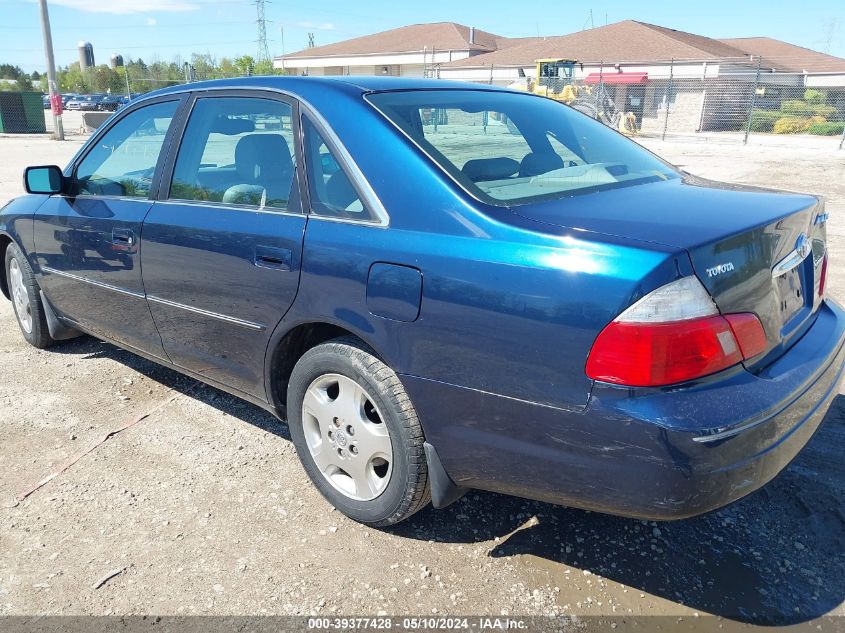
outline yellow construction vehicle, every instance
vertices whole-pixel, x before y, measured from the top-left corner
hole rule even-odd
[[[536,67],[535,80],[528,86],[531,92],[568,103],[572,102],[578,96],[579,90],[573,83],[574,71],[577,61],[563,58],[536,59]]]
[[[513,89],[523,90],[566,103],[575,109],[612,127],[624,134],[630,136],[638,134],[634,113],[626,113],[619,111],[604,86],[576,85],[574,81],[574,70],[579,61],[563,58],[536,59],[536,71],[534,79],[526,78],[521,68],[519,72],[521,80],[508,86]]]
[[[533,79],[526,77],[523,71],[519,68],[520,80],[510,85],[509,88],[527,91],[542,96],[569,103],[575,100],[579,94],[585,92],[584,88],[580,88],[573,83],[575,66],[578,62],[570,59],[554,58],[536,60],[536,71]],[[585,91],[589,93],[589,89]]]
[[[573,59],[559,58],[537,59],[536,73],[533,80],[526,78],[521,88],[537,95],[560,101],[593,118],[629,136],[638,134],[636,118],[632,112],[620,112],[603,85],[591,86],[587,84],[578,86],[575,82],[575,66],[581,63]]]

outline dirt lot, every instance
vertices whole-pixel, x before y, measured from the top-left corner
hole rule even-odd
[[[358,526],[329,507],[307,481],[289,441],[287,427],[259,409],[109,345],[85,337],[42,353],[28,347],[19,334],[9,302],[0,301],[0,422],[5,433],[0,454],[0,614],[502,614],[715,614],[735,621],[761,624],[802,622],[830,613],[845,615],[842,553],[845,548],[845,398],[840,396],[820,432],[787,471],[763,491],[725,510],[694,520],[660,525],[605,516],[485,493],[472,493],[445,511],[426,510],[393,530],[379,531]],[[837,152],[833,143],[797,140],[792,146],[644,141],[648,147],[701,176],[826,194],[831,215],[832,294],[845,300],[845,151]],[[66,162],[80,141],[57,143],[42,138],[0,137],[0,203],[20,192],[20,171],[25,164]],[[19,504],[14,499],[104,434],[163,404],[147,418],[109,439]]]

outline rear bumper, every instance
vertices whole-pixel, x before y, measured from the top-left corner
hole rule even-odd
[[[792,460],[815,432],[837,393],[845,362],[845,311],[829,300],[820,309],[814,324],[788,352],[756,376],[740,367],[676,389],[630,389],[596,384],[586,411],[565,411],[416,378],[402,376],[423,421],[427,439],[436,447],[446,470],[458,485],[490,490],[618,515],[660,520],[678,519],[698,515],[731,503],[766,484]]]

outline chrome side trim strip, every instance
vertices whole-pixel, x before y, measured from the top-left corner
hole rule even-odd
[[[47,266],[41,266],[41,270],[45,272],[77,281],[86,283],[97,287],[115,292],[122,295],[142,299],[146,299],[144,294],[132,291],[109,284],[103,282],[97,281],[55,269]]]
[[[187,311],[207,317],[225,322],[256,331],[262,331],[266,329],[265,325],[214,312],[209,311],[164,299],[150,295],[146,298],[151,302]]]
[[[126,296],[141,299],[145,299],[163,305],[180,309],[256,331],[262,331],[266,329],[265,325],[197,308],[153,296],[149,296],[122,288],[69,273],[57,270],[47,266],[42,266],[41,270],[46,273],[53,274],[76,281],[85,283]]]
[[[186,200],[171,198],[156,201],[157,204],[162,204],[193,207],[211,207],[218,209],[229,211],[236,211],[277,216],[295,217],[306,218],[308,214],[292,212],[281,209],[270,210],[270,207],[261,208],[253,206],[244,205],[242,206],[229,205],[214,202]]]

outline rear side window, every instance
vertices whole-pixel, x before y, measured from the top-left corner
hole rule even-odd
[[[366,96],[369,101],[418,145],[444,170],[476,197],[491,204],[507,206],[680,177],[677,172],[635,143],[597,122],[556,101],[516,92],[477,90],[419,90],[376,93]]]
[[[311,210],[314,215],[366,222],[376,220],[363,203],[358,192],[332,150],[323,137],[309,119],[303,117],[303,125],[308,181],[311,204]]]
[[[178,101],[169,101],[142,107],[126,115],[107,131],[78,165],[76,172],[79,193],[85,195],[113,196],[139,198],[148,198],[155,170],[170,124],[178,106]]]
[[[177,158],[169,195],[170,199],[191,200],[274,209],[287,209],[295,179],[294,143],[292,127],[292,110],[289,104],[275,100],[245,97],[208,97],[197,100],[192,110]]]

